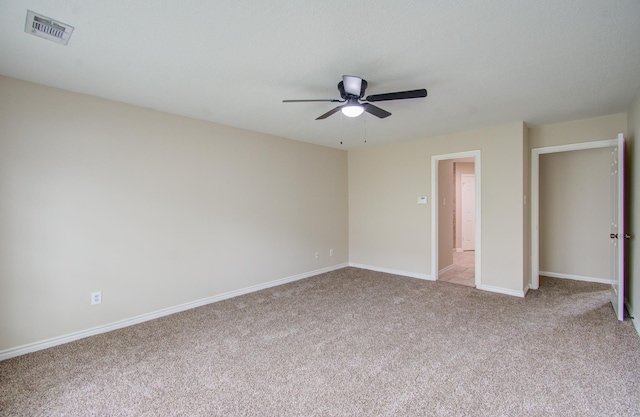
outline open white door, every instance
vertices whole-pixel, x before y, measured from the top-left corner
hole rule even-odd
[[[629,237],[625,234],[624,223],[624,146],[625,144],[623,135],[619,133],[616,145],[611,148],[611,182],[612,202],[611,225],[610,240],[612,267],[612,297],[611,301],[618,320],[622,321],[624,317],[624,265],[625,239]]]
[[[461,234],[462,240],[462,249],[465,251],[470,251],[475,250],[475,174],[462,174],[461,177],[462,188],[461,193],[461,212],[462,230]]]

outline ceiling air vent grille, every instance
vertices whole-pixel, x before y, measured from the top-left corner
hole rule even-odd
[[[28,10],[25,26],[25,32],[30,33],[34,35],[63,45],[67,45],[70,37],[74,29],[73,27],[50,18],[36,13],[32,11]]]

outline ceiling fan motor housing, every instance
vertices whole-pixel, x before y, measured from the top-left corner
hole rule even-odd
[[[368,84],[366,80],[362,79],[361,88],[359,96],[352,95],[345,92],[344,86],[344,82],[340,81],[337,86],[341,97],[346,100],[351,97],[363,98]]]

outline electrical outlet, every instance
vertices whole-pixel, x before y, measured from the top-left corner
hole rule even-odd
[[[333,256],[334,255],[334,251],[335,250],[331,249],[329,251],[329,256]]]
[[[98,292],[92,292],[91,295],[91,303],[92,305],[101,304],[102,300],[102,295],[101,291],[96,291]]]
[[[318,259],[319,257],[319,252],[315,252],[315,259]]]

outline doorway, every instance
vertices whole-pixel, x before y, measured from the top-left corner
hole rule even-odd
[[[432,156],[432,276],[432,280],[437,280],[441,277],[451,282],[456,282],[447,278],[456,270],[454,259],[458,261],[460,272],[466,269],[472,271],[473,276],[467,285],[473,285],[477,288],[482,287],[481,260],[481,174],[480,150]],[[467,242],[463,247],[463,232]],[[465,208],[468,215],[463,216]],[[466,227],[462,227],[466,220]]]
[[[612,303],[618,319],[622,320],[623,311],[624,263],[624,242],[623,183],[623,165],[618,166],[617,161],[623,159],[624,139],[621,134],[617,139],[531,149],[531,278],[530,289],[539,289],[539,278],[541,274],[555,278],[565,278],[610,283],[612,287]],[[557,228],[547,226],[547,230],[541,230],[545,214],[541,206],[541,155],[554,154],[560,156],[567,154],[578,154],[574,151],[597,151],[605,147],[602,160],[606,159],[608,151],[612,154],[615,162],[593,164],[589,171],[593,171],[600,165],[604,168],[601,177],[605,184],[611,180],[610,188],[613,193],[610,198],[606,191],[598,193],[598,203],[584,203],[581,208],[573,210],[570,220],[581,216],[586,207],[592,212],[593,207],[608,203],[611,207],[605,205],[592,223],[582,227],[590,231],[602,226],[598,231],[597,238],[603,241],[596,254],[584,253],[588,247],[582,243],[586,238],[577,234],[586,232],[574,227],[572,233],[563,233],[575,241],[560,243],[564,257],[558,256],[554,259],[561,259],[563,264],[577,266],[578,262],[567,262],[571,257],[571,250],[583,248],[578,257],[581,268],[590,261],[607,258],[609,240],[612,250],[611,260],[614,271],[610,276],[605,272],[597,273],[595,277],[584,273],[569,275],[564,270],[554,274],[555,271],[541,271],[541,259],[546,269],[555,263],[544,259],[546,251],[553,250],[548,243],[541,247],[543,233],[558,232],[560,237],[545,240],[549,242],[561,241],[563,230],[555,230],[569,227],[561,222]],[[586,186],[581,190],[567,187],[560,193],[583,197],[578,193],[585,194]],[[585,168],[574,175],[586,176]],[[607,224],[611,220],[611,231]],[[596,185],[592,179],[589,184]],[[606,212],[611,210],[610,217]],[[563,265],[556,261],[555,265]]]

